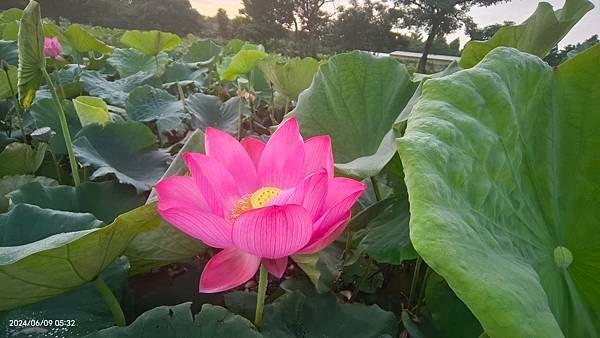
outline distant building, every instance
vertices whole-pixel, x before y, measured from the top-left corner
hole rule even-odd
[[[454,61],[459,61],[459,56],[454,56],[435,54],[428,54],[427,65],[426,64],[427,73],[433,73],[438,72],[444,69],[448,65]],[[416,70],[422,54],[417,52],[399,51],[395,51],[389,54],[389,55],[398,59],[403,63],[409,66],[414,66]]]
[[[416,71],[418,64],[422,54],[417,52],[399,51],[395,51],[390,53],[383,53],[371,52],[371,54],[378,56],[390,56],[396,58],[401,62],[409,67],[412,71]],[[428,73],[433,73],[438,72],[446,68],[446,66],[454,61],[458,61],[460,57],[455,56],[436,54],[429,54],[426,68]]]

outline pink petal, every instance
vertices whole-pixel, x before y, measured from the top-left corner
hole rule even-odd
[[[283,122],[277,130],[273,134],[266,145],[261,157],[258,169],[258,175],[262,186],[276,187],[281,189],[285,189],[293,187],[304,177],[304,163],[305,159],[304,150],[304,144],[301,136],[299,132],[299,127],[296,119],[292,117]]]
[[[366,188],[366,185],[363,183],[349,178],[339,177],[335,177],[329,181],[328,194],[325,202],[323,206],[322,214],[333,207],[338,204],[349,196],[353,196],[357,197],[353,200],[347,202],[351,205],[347,208],[350,208]]]
[[[285,257],[293,253],[307,244],[311,237],[312,231],[312,224],[309,213],[302,207],[295,205],[285,205],[283,206],[269,206],[249,211],[238,217],[233,226],[232,239],[235,247],[254,255],[265,258],[274,259]]]
[[[274,276],[280,279],[283,275],[287,267],[288,261],[288,257],[282,257],[284,258],[274,259],[263,259],[262,261],[265,266],[265,267],[269,273],[270,273]]]
[[[236,184],[241,195],[244,195],[258,190],[258,183],[256,169],[250,157],[242,145],[228,133],[212,128],[206,128],[205,145],[206,155],[215,159],[228,169]]]
[[[309,244],[299,251],[298,254],[312,254],[320,251],[326,247],[339,237],[346,227],[349,221],[351,216],[351,212],[349,210],[344,216],[339,219],[336,223],[329,227],[327,231],[315,237],[310,240]],[[327,218],[327,214],[322,219],[327,222],[331,221]]]
[[[202,273],[200,279],[199,288],[199,292],[204,293],[215,293],[225,291],[236,287],[246,282],[254,276],[260,265],[260,258],[243,252],[234,248],[226,248],[214,256],[209,260]]]
[[[314,223],[313,238],[316,236],[320,236],[327,232],[329,228],[337,224],[352,207],[366,188],[366,186],[361,182],[345,178],[335,178],[329,181],[328,195],[322,210],[321,214],[324,215],[322,219]]]
[[[197,186],[205,199],[209,209],[214,213],[220,216],[227,215],[237,201],[240,199],[241,195],[238,190],[236,183],[231,174],[218,160],[202,154],[194,153],[185,153],[183,158],[193,177]]]
[[[254,164],[257,169],[260,161],[260,158],[262,154],[266,144],[262,141],[250,137],[246,137],[240,141],[242,145],[248,154]]]
[[[193,177],[181,176],[172,176],[164,179],[155,186],[156,192],[158,196],[158,209],[167,209],[175,207],[185,207],[198,208],[204,211],[208,211],[206,203],[201,193],[195,184]]]
[[[322,214],[319,212],[321,211],[326,199],[329,181],[327,172],[322,168],[321,171],[313,174],[302,180],[295,188],[284,190],[276,197],[270,201],[268,205],[278,205],[293,204],[302,206],[310,213],[312,221],[316,221]]]
[[[166,209],[158,209],[160,215],[168,222],[190,236],[200,240],[209,246],[220,248],[228,247],[232,246],[231,237],[232,225],[222,218],[210,213],[204,212],[199,209],[187,207],[174,207]]]
[[[305,176],[319,171],[325,169],[332,179],[334,175],[334,163],[331,142],[329,135],[319,136],[313,137],[306,141],[304,145],[305,153]]]

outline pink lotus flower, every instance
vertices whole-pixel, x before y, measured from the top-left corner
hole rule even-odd
[[[56,37],[50,37],[52,38],[45,37],[44,42],[44,54],[48,57],[55,58],[60,55],[62,51],[62,47],[59,41]]]
[[[186,153],[183,158],[192,175],[169,177],[157,184],[156,189],[159,198],[158,211],[165,220],[187,234],[202,241],[209,246],[224,249],[209,260],[201,276],[199,285],[200,293],[214,293],[231,289],[245,283],[254,276],[262,261],[267,271],[278,278],[283,277],[290,255],[311,254],[321,250],[337,238],[345,228],[351,216],[351,208],[366,187],[363,183],[348,178],[334,177],[331,143],[329,136],[317,136],[303,142],[295,117],[283,122],[267,143],[251,138],[246,138],[239,142],[227,133],[209,127],[206,131],[205,146],[206,154]]]

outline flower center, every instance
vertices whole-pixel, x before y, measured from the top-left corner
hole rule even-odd
[[[251,194],[248,194],[244,196],[235,204],[229,217],[229,221],[232,223],[241,215],[246,212],[255,209],[263,207],[280,193],[281,189],[273,187],[264,187]]]

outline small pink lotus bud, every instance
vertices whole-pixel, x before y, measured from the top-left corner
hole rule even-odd
[[[62,47],[58,39],[55,37],[50,38],[46,37],[44,41],[44,54],[48,57],[54,58],[58,56],[59,56],[62,51]]]

